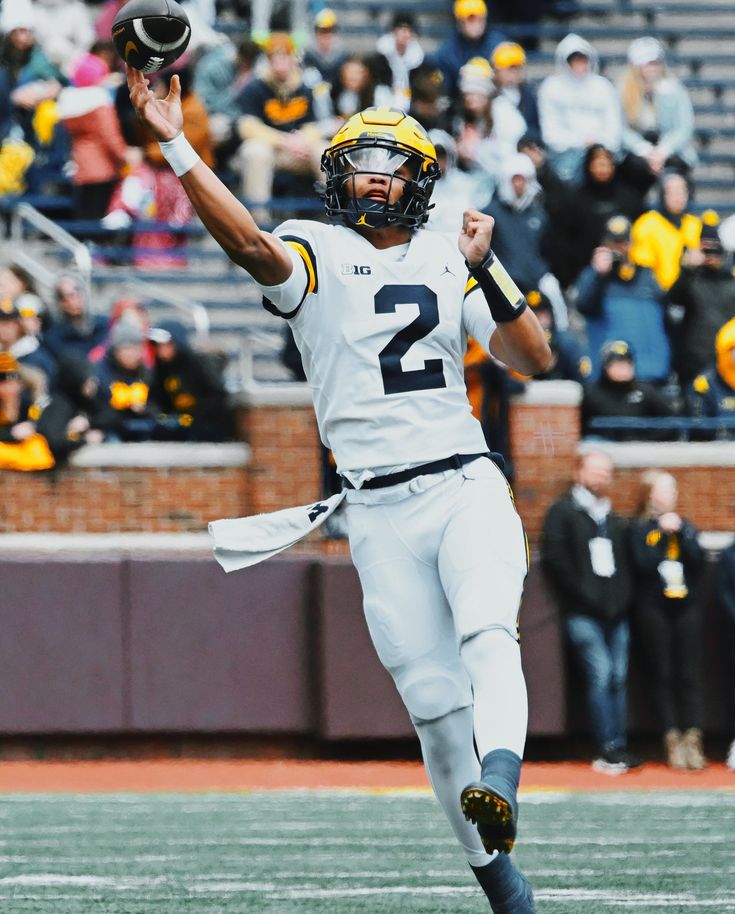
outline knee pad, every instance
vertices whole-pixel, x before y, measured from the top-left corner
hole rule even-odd
[[[472,701],[471,685],[465,671],[451,669],[435,663],[422,662],[411,666],[396,677],[396,684],[403,701],[414,722],[429,721],[443,717],[451,712],[470,705]]]

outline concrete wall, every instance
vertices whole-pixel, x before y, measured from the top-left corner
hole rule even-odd
[[[391,681],[374,656],[361,609],[358,577],[347,558],[311,556],[281,557],[227,577],[209,557],[141,559],[58,558],[1,560],[0,617],[3,629],[0,651],[0,734],[183,733],[289,734],[327,740],[411,737],[413,730]],[[580,729],[582,716],[574,681],[567,676],[556,610],[549,600],[537,566],[531,567],[521,615],[523,661],[529,687],[530,735],[561,736]],[[707,731],[727,733],[725,700],[726,662],[721,613],[713,599],[711,566],[705,579],[706,683]],[[657,732],[640,668],[634,665],[631,687],[632,730]]]

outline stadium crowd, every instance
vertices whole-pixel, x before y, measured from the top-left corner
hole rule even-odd
[[[335,12],[318,4],[295,4],[292,23],[276,5],[269,31],[262,26],[273,4],[189,0],[193,42],[175,67],[181,78],[186,136],[197,151],[246,202],[263,225],[273,224],[273,197],[313,197],[320,184],[320,154],[341,122],[367,105],[390,105],[411,113],[429,130],[443,168],[428,226],[455,232],[467,205],[486,209],[497,221],[492,244],[543,323],[556,360],[546,377],[576,380],[584,384],[583,419],[586,435],[620,439],[677,437],[672,427],[611,426],[600,419],[735,418],[735,281],[732,252],[724,247],[717,213],[693,211],[694,111],[685,87],[667,68],[664,47],[653,37],[636,38],[628,48],[628,66],[617,86],[599,73],[597,49],[572,32],[557,45],[554,70],[533,86],[526,77],[526,48],[506,38],[498,17],[510,17],[513,6],[462,0],[450,4],[455,26],[435,50],[426,51],[414,13],[398,10],[369,53],[351,51]],[[81,238],[92,223],[125,244],[132,264],[145,269],[185,265],[179,230],[193,222],[192,207],[156,143],[135,118],[109,32],[122,0],[91,3],[74,0],[13,0],[0,15],[0,193],[14,199],[25,191],[71,193]],[[0,342],[4,356],[1,389],[20,405],[4,409],[3,440],[22,443],[45,428],[52,456],[29,462],[29,470],[58,460],[85,440],[227,437],[232,432],[219,366],[190,348],[183,327],[151,327],[143,305],[122,300],[103,318],[76,277],[60,277],[53,302],[41,302],[32,278],[8,263],[0,283]],[[491,445],[502,449],[507,395],[524,383],[470,350],[468,370]],[[695,437],[735,437],[733,424],[699,423]],[[519,6],[515,17],[527,21],[549,12],[555,3],[540,1]],[[167,92],[167,72],[150,77],[156,92]],[[217,15],[231,27],[216,30]]]
[[[181,77],[185,136],[265,226],[274,223],[273,198],[311,196],[319,185],[321,152],[342,122],[368,105],[390,105],[408,112],[428,129],[442,168],[428,227],[457,232],[467,206],[482,208],[496,219],[492,245],[539,318],[556,359],[544,378],[573,380],[583,384],[582,421],[588,437],[668,439],[677,435],[672,427],[601,427],[595,419],[730,418],[721,428],[701,423],[690,435],[735,439],[735,270],[727,232],[714,210],[698,215],[693,207],[694,117],[686,87],[667,69],[664,48],[654,37],[638,37],[628,48],[628,66],[617,86],[599,73],[597,50],[581,36],[570,32],[557,46],[554,70],[534,86],[526,75],[526,47],[508,39],[498,23],[514,15],[526,23],[556,6],[551,0],[486,5],[485,0],[447,0],[455,26],[435,51],[426,51],[414,13],[398,10],[369,53],[351,51],[335,12],[319,4],[294,3],[294,22],[268,18],[272,3],[191,0],[192,43],[174,69]],[[152,321],[143,302],[123,297],[103,316],[79,276],[61,275],[46,302],[29,273],[13,262],[0,266],[0,469],[43,470],[57,465],[84,443],[145,440],[223,441],[234,435],[221,361],[193,347],[180,322]],[[12,0],[0,12],[0,195],[12,201],[27,192],[69,194],[82,238],[93,222],[129,247],[131,262],[144,269],[186,264],[177,230],[193,221],[193,209],[156,143],[135,118],[109,31],[122,0]],[[638,517],[628,526],[610,512],[610,459],[594,453],[580,461],[573,487],[548,512],[542,547],[544,567],[558,595],[568,641],[584,679],[600,769],[617,774],[638,763],[626,748],[624,720],[629,608],[646,655],[669,764],[699,769],[704,765],[698,667],[678,663],[677,645],[691,660],[698,643],[697,579],[702,557],[692,525],[676,513],[676,491],[668,474],[647,475]],[[528,379],[511,375],[470,339],[466,362],[469,398],[493,450],[507,453],[507,398]],[[735,618],[734,545],[722,557],[721,590],[729,616]],[[283,359],[296,378],[304,376],[289,337]],[[168,73],[152,75],[154,91],[166,94]],[[325,452],[326,488],[337,483]],[[216,30],[216,15],[231,28]],[[735,769],[735,741],[728,761]]]

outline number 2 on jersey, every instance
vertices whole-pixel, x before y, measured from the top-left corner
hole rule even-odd
[[[406,285],[390,284],[382,287],[375,296],[375,314],[395,313],[398,304],[418,304],[419,314],[412,322],[395,334],[379,354],[379,358],[385,395],[446,387],[442,359],[426,359],[423,368],[404,371],[400,362],[413,344],[428,335],[439,323],[438,301],[435,292],[423,285]]]

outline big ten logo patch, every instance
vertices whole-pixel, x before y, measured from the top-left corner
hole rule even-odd
[[[343,263],[341,266],[341,271],[342,275],[371,275],[372,270],[369,265],[362,265]]]

